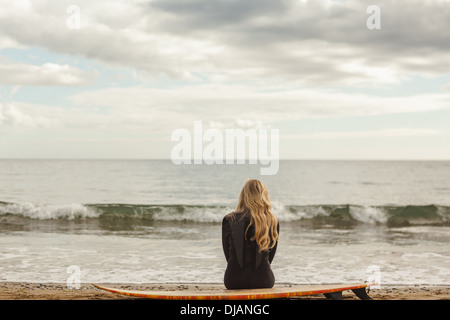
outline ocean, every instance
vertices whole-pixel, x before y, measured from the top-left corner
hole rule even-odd
[[[221,223],[223,216],[235,208],[241,188],[249,177],[264,181],[269,191],[274,213],[280,221],[280,241],[272,266],[277,283],[312,284],[367,281],[375,279],[382,285],[450,285],[450,161],[280,161],[278,174],[271,176],[260,176],[260,166],[251,164],[175,165],[169,160],[0,160],[0,280],[48,283],[68,283],[75,269],[79,282],[91,283],[222,283],[226,264],[221,245]]]

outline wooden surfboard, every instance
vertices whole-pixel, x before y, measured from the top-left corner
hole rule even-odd
[[[366,288],[377,284],[374,283],[368,284],[366,283],[356,283],[352,284],[316,285],[303,286],[281,287],[276,287],[268,289],[249,289],[229,290],[225,289],[212,292],[203,292],[199,290],[177,290],[163,291],[159,290],[149,291],[124,290],[115,288],[111,288],[93,284],[97,288],[118,294],[143,298],[165,300],[248,300],[271,299],[286,298],[300,296],[323,294],[329,298],[336,299],[342,299],[342,291],[351,290],[361,299],[370,299],[366,292]]]

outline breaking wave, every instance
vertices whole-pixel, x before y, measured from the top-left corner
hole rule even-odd
[[[26,203],[20,203],[0,202],[0,226],[12,221],[24,224],[36,221],[71,221],[89,223],[105,223],[119,226],[123,223],[137,225],[148,225],[158,221],[171,222],[220,223],[225,214],[232,211],[231,207],[223,206],[181,205],[177,204],[171,205],[106,204],[75,204],[49,205]],[[351,226],[357,224],[384,224],[390,227],[394,227],[414,225],[436,225],[445,226],[450,225],[450,207],[437,205],[375,206],[347,205],[285,205],[278,203],[273,203],[273,211],[281,222],[292,222],[296,221],[315,224],[329,224],[345,226]]]

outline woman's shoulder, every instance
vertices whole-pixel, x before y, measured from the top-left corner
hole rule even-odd
[[[224,216],[223,221],[224,221],[232,219],[235,220],[233,219],[239,218],[243,215],[245,214],[242,212],[237,211],[233,211],[229,213]]]
[[[226,220],[233,219],[237,213],[236,211],[232,211],[225,215],[223,219]]]

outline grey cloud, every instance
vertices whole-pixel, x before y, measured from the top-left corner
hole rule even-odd
[[[181,23],[185,27],[205,29],[215,29],[226,26],[236,26],[236,24],[244,24],[250,19],[259,16],[282,14],[285,12],[287,5],[290,1],[282,0],[275,1],[271,0],[217,0],[213,1],[197,0],[171,0],[169,1],[161,0],[149,2],[149,7],[174,15]]]
[[[260,45],[280,41],[295,41],[307,39],[320,39],[325,41],[355,45],[364,44],[374,46],[385,45],[385,48],[417,47],[450,48],[450,33],[444,32],[450,25],[450,4],[443,0],[411,0],[407,2],[395,0],[384,1],[374,0],[369,3],[358,0],[337,1],[315,0],[303,5],[300,1],[284,0],[254,0],[250,1],[226,0],[213,1],[207,0],[160,0],[150,2],[151,8],[163,13],[169,14],[172,19],[168,19],[161,25],[168,30],[187,35],[196,32],[207,34],[216,30],[223,32],[230,41],[244,39],[253,45],[259,41]],[[365,11],[370,4],[380,5],[382,16],[382,32],[368,31],[366,27],[366,21],[369,15]],[[229,27],[217,30],[222,26]],[[261,22],[256,23],[259,17]]]
[[[0,36],[24,45],[42,47],[55,52],[85,57],[118,66],[131,67],[148,74],[182,78],[194,73],[203,73],[213,79],[270,82],[283,82],[314,85],[319,84],[351,85],[378,82],[394,82],[406,74],[438,75],[447,72],[449,67],[450,33],[444,31],[450,28],[450,3],[442,0],[373,1],[369,4],[379,4],[382,10],[382,30],[367,30],[366,25],[368,2],[356,0],[339,1],[317,0],[305,2],[290,0],[214,0],[159,0],[141,4],[134,4],[130,2],[92,2],[82,1],[79,5],[88,22],[81,30],[68,30],[65,26],[66,15],[54,15],[60,11],[65,13],[63,4],[57,9],[50,9],[52,2],[39,2],[33,13],[14,10],[0,19]],[[388,69],[392,79],[379,78],[372,68]],[[348,68],[357,61],[358,66]]]
[[[261,67],[274,74],[290,75],[289,70],[284,69],[283,64],[291,65],[292,74],[298,72],[295,67],[302,63],[316,65],[314,59],[299,60],[289,52],[309,49],[313,39],[339,48],[345,46],[353,52],[343,59],[337,59],[332,52],[324,53],[318,45],[314,57],[324,57],[322,64],[311,70],[303,69],[311,78],[322,80],[322,73],[330,72],[337,79],[358,76],[366,76],[339,72],[336,67],[343,62],[363,58],[365,65],[385,66],[401,72],[424,72],[438,74],[446,72],[442,65],[449,65],[445,56],[450,50],[450,33],[444,31],[450,29],[450,3],[443,1],[425,1],[421,0],[401,1],[372,1],[371,4],[379,4],[381,8],[382,30],[367,30],[366,25],[368,3],[355,0],[335,2],[330,6],[325,5],[328,1],[309,1],[306,5],[296,1],[258,1],[258,5],[252,1],[217,1],[199,0],[193,1],[165,0],[151,3],[152,7],[169,15],[163,22],[160,28],[178,35],[189,37],[204,37],[221,44],[234,52],[236,59],[247,57],[250,64],[260,63]],[[426,65],[402,62],[405,57],[420,57],[427,60],[432,54],[435,58]],[[284,52],[277,50],[280,44],[289,49]]]

